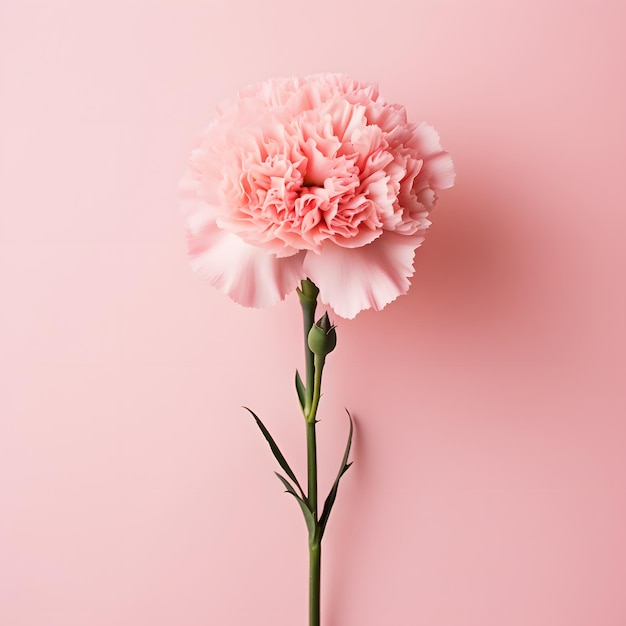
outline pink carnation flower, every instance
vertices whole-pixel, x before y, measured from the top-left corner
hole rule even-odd
[[[187,224],[190,257],[195,270],[239,304],[254,307],[269,306],[283,299],[307,276],[319,287],[321,300],[346,319],[369,307],[379,310],[409,289],[415,251],[430,223],[427,218],[436,201],[436,191],[453,186],[454,170],[450,156],[441,149],[437,132],[426,124],[415,125],[407,121],[404,107],[383,101],[376,86],[355,81],[343,75],[327,74],[298,79],[274,79],[247,88],[218,108],[217,118],[206,128],[190,158],[182,183],[183,209]]]

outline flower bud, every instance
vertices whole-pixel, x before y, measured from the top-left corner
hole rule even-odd
[[[302,304],[312,304],[316,303],[319,292],[319,290],[315,284],[308,278],[301,281],[301,287],[296,289],[297,293]]]
[[[335,327],[331,323],[326,312],[312,327],[308,335],[308,346],[313,353],[320,356],[326,356],[335,349],[337,340]]]

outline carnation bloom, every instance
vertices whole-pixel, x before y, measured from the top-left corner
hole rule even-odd
[[[427,218],[436,201],[436,191],[453,186],[454,170],[450,156],[441,148],[436,130],[424,123],[417,125],[408,122],[404,107],[383,101],[375,85],[355,81],[343,75],[327,74],[304,78],[274,79],[243,89],[236,98],[219,105],[216,118],[205,130],[191,156],[181,185],[192,267],[224,293],[243,306],[264,307],[280,301],[308,276],[319,288],[321,299],[342,317],[351,318],[367,307],[379,310],[409,289],[415,251],[430,223]]]

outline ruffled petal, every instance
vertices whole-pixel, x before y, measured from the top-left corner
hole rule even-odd
[[[415,190],[417,194],[428,188],[437,191],[453,187],[455,179],[455,172],[452,160],[449,154],[441,148],[438,132],[431,126],[422,122],[415,130],[413,138],[410,145],[418,152],[423,160],[422,170],[415,181]],[[433,201],[428,207],[432,209]]]
[[[450,156],[441,147],[437,132],[427,124],[409,124],[404,107],[387,103],[379,95],[377,87],[352,80],[343,75],[326,74],[299,79],[278,79],[252,86],[218,108],[218,118],[206,128],[190,158],[181,191],[192,266],[213,285],[244,306],[269,306],[281,300],[309,275],[321,288],[321,298],[347,319],[368,308],[380,309],[409,289],[415,250],[421,243],[438,191],[454,185],[454,168]]]
[[[440,138],[438,132],[429,124],[422,122],[414,129],[412,138],[410,142],[411,147],[415,148],[423,159],[433,156],[442,152],[442,148],[440,142]]]
[[[187,220],[187,233],[188,249],[192,268],[215,287],[243,306],[259,308],[274,305],[294,290],[305,276],[303,269],[304,251],[286,258],[278,258],[267,250],[250,245],[235,235],[218,227],[215,221],[218,211],[197,196],[199,183],[189,171],[181,181],[181,208]]]
[[[346,249],[331,243],[325,244],[320,254],[308,252],[304,261],[305,274],[319,287],[321,300],[330,306],[340,317],[351,319],[362,310],[370,308],[379,310],[409,290],[410,278],[414,272],[413,261],[416,248],[420,246],[424,237],[418,234],[406,236],[387,231],[383,235],[370,244],[360,248]]]
[[[305,276],[303,270],[304,251],[290,257],[279,258],[263,249],[248,244],[237,236],[220,229],[214,225],[206,225],[201,231],[188,234],[189,250],[192,268],[215,287],[243,306],[256,308],[270,306],[279,302],[295,289]]]
[[[428,182],[430,187],[435,190],[442,190],[450,188],[454,185],[455,179],[455,171],[451,157],[447,152],[443,152],[425,160],[423,168],[423,176]]]

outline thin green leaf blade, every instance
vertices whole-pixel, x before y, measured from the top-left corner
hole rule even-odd
[[[291,483],[283,476],[279,473],[278,472],[274,472],[275,474],[279,479],[282,483],[286,490],[286,492],[296,496],[299,497],[295,490],[295,489]]]
[[[316,530],[316,521],[305,500],[298,495],[292,485],[281,475],[277,472],[274,472],[286,488],[286,492],[293,496],[299,504],[302,511],[309,534],[309,538],[310,540],[314,538]]]
[[[298,370],[296,370],[296,375],[295,380],[296,388],[300,404],[303,411],[305,410],[306,400],[306,389],[304,384],[301,378]]]
[[[349,434],[343,458],[338,474],[328,495],[324,504],[323,510],[319,520],[320,532],[320,537],[323,536],[324,531],[333,506],[336,499],[339,484],[340,480],[352,464],[352,462],[348,462],[351,447],[353,432],[353,421],[350,413],[346,410],[350,423]]]
[[[276,443],[267,429],[255,413],[247,407],[243,407],[252,415],[263,435],[268,443],[273,454],[281,467],[289,477],[295,483],[304,498],[304,493],[294,473]]]

